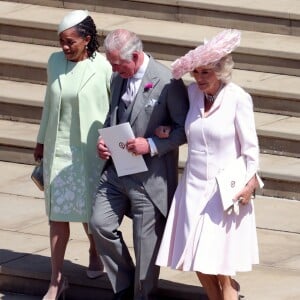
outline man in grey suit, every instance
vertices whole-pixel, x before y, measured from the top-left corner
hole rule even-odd
[[[126,146],[128,151],[135,155],[142,155],[149,171],[118,177],[109,150],[101,137],[98,142],[98,148],[99,156],[107,162],[101,177],[98,191],[93,208],[90,225],[97,247],[111,283],[115,294],[114,299],[155,299],[155,291],[159,274],[159,267],[155,265],[155,261],[163,232],[170,202],[177,185],[178,169],[178,147],[186,141],[184,129],[184,124],[188,107],[188,101],[186,89],[182,81],[173,79],[170,70],[143,52],[143,46],[141,41],[135,33],[123,29],[119,29],[109,33],[104,42],[104,46],[107,59],[111,63],[114,73],[111,84],[111,106],[104,127],[108,127],[125,122],[129,122],[135,135],[134,139],[128,140]],[[118,229],[124,216],[129,214],[132,219],[135,260],[135,264],[130,255],[121,233]],[[171,130],[167,138],[159,138],[153,133],[160,125],[167,125]]]

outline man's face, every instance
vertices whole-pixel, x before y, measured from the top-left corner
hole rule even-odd
[[[120,57],[119,51],[115,50],[110,52],[106,52],[106,56],[112,67],[113,72],[118,72],[121,77],[126,79],[131,77],[135,74],[137,70],[136,61],[136,53],[133,53],[133,57],[132,60],[125,60],[121,58]]]

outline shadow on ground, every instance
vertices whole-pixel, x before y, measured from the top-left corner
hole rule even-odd
[[[15,293],[19,293],[27,295],[41,296],[46,292],[49,283],[51,268],[49,257],[37,254],[16,252],[6,249],[0,249],[0,290]],[[96,279],[90,279],[85,276],[86,267],[68,260],[64,260],[64,274],[68,279],[70,286],[66,293],[66,299],[75,300],[111,300],[113,296],[110,283],[106,274]],[[157,300],[207,300],[203,288],[160,279]]]

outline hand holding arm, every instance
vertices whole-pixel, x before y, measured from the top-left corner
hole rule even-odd
[[[156,128],[154,132],[156,136],[162,139],[163,138],[168,138],[170,134],[171,130],[171,127],[169,126],[160,126]]]

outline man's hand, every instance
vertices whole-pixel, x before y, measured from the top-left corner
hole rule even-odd
[[[147,139],[140,137],[137,138],[128,140],[126,146],[128,151],[134,155],[142,155],[150,153],[150,147]]]
[[[111,156],[111,154],[109,150],[106,146],[103,139],[101,138],[99,138],[97,144],[97,148],[99,157],[104,160],[108,160]]]

